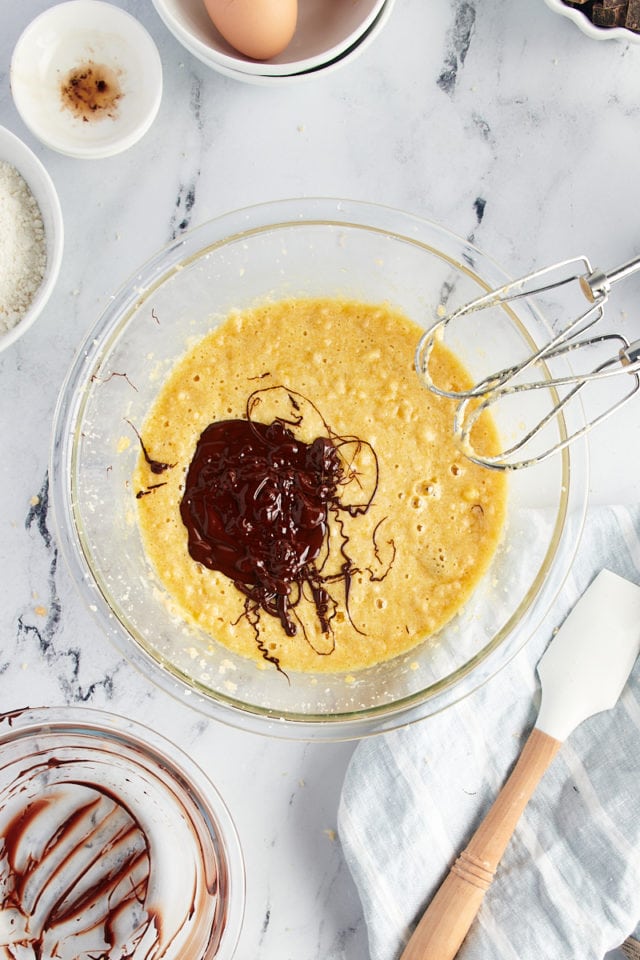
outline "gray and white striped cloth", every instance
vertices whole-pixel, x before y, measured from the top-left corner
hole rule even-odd
[[[599,570],[604,567],[640,583],[640,508],[594,507],[589,511],[577,558],[555,606],[534,638],[495,679],[463,701],[440,714],[406,728],[363,741],[355,750],[343,787],[338,822],[340,840],[362,902],[368,930],[371,960],[396,960],[425,907],[500,789],[536,717],[539,690],[535,666],[552,634]],[[565,742],[523,815],[474,924],[458,955],[461,960],[600,960],[632,934],[640,918],[640,664],[639,660],[616,708],[585,721]]]

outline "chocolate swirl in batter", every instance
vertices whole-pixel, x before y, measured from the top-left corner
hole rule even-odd
[[[347,604],[350,579],[355,571],[347,551],[347,536],[342,537],[340,572],[332,576],[323,575],[320,557],[327,548],[330,512],[337,518],[342,510],[353,516],[368,512],[377,486],[377,461],[370,445],[357,438],[335,436],[309,401],[281,385],[253,392],[247,403],[247,418],[212,422],[201,435],[187,473],[180,513],[188,534],[188,549],[194,560],[227,576],[248,599],[244,609],[254,625],[260,609],[279,619],[287,636],[295,636],[298,626],[292,613],[304,595],[312,600],[322,632],[328,635],[336,606],[326,586],[331,582],[343,580]],[[325,435],[304,443],[296,434],[304,419],[304,407],[322,422]],[[253,411],[266,401],[273,403],[276,398],[287,411],[267,424],[253,420]],[[260,646],[263,657],[278,666],[278,660]],[[368,464],[365,477],[358,466],[364,459]],[[355,496],[344,493],[350,487]]]

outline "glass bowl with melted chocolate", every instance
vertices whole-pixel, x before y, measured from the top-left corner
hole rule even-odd
[[[4,920],[3,942],[12,956],[56,957],[62,960],[90,957],[118,960],[160,956],[169,960],[230,960],[235,951],[244,909],[244,867],[234,824],[220,796],[201,770],[184,754],[151,730],[112,714],[86,708],[38,708],[0,714],[0,906]]]
[[[471,464],[452,440],[451,409],[433,404],[412,363],[420,334],[437,316],[506,281],[500,268],[467,242],[430,222],[381,206],[319,198],[273,202],[227,215],[183,235],[134,274],[90,331],[65,381],[56,411],[51,463],[51,491],[60,546],[82,593],[108,636],[131,663],[164,689],[212,717],[268,735],[325,739],[356,737],[406,724],[444,708],[491,678],[526,641],[547,612],[569,568],[578,540],[587,494],[586,446],[581,440],[541,464],[505,475]],[[548,326],[533,306],[502,310],[494,328],[474,326],[436,358],[451,383],[474,379],[548,339]],[[487,450],[522,423],[523,410],[511,407],[482,426]],[[561,438],[573,425],[561,420],[557,427]]]

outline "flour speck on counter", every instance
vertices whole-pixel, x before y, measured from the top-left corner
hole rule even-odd
[[[20,321],[28,309],[42,281],[46,266],[46,238],[41,212],[32,192],[19,172],[9,163],[0,160],[0,335],[6,333]]]

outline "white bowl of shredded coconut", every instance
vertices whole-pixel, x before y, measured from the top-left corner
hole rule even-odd
[[[63,247],[63,219],[56,189],[47,171],[32,151],[16,136],[4,127],[0,127],[0,352],[12,345],[33,323],[42,311],[56,283],[61,263]]]

